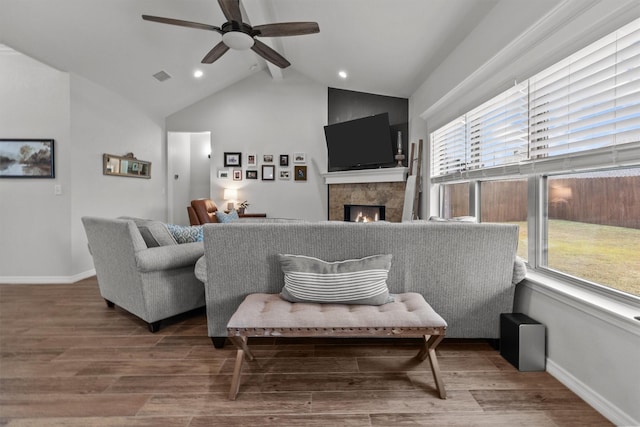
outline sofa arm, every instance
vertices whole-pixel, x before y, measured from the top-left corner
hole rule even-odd
[[[196,261],[204,254],[204,246],[202,241],[182,244],[155,247],[136,252],[136,266],[140,272],[149,272],[163,270],[173,269],[191,266],[195,266]]]
[[[518,256],[516,256],[514,263],[513,273],[512,278],[512,284],[515,285],[522,281],[526,277],[527,269],[526,264],[523,259]]]
[[[204,255],[196,262],[194,271],[197,279],[206,284],[207,276],[206,261],[206,257]]]

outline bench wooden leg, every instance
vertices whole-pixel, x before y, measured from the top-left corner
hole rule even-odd
[[[446,391],[442,380],[439,366],[435,350],[439,343],[444,339],[444,335],[424,335],[424,344],[417,356],[421,361],[428,357],[432,373],[439,395],[441,399],[446,399]]]
[[[250,361],[254,359],[254,357],[247,344],[247,337],[242,336],[244,337],[229,337],[229,338],[236,347],[243,350],[245,354],[245,357]]]
[[[228,398],[231,400],[236,400],[237,395],[239,391],[241,375],[244,358],[244,351],[240,348],[238,348],[236,358],[231,384]]]
[[[247,337],[230,337],[230,340],[236,345],[237,349],[236,359],[228,399],[231,400],[236,400],[240,385],[242,368],[245,356],[249,360],[255,359],[247,345]]]

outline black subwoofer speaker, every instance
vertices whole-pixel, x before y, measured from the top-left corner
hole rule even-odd
[[[521,371],[544,371],[546,358],[545,333],[545,327],[541,324],[528,316],[521,313],[502,313],[500,316],[500,355]]]

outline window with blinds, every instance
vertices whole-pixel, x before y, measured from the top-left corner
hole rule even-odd
[[[527,159],[528,153],[527,135],[528,131],[528,112],[527,108],[528,96],[528,85],[526,83],[517,85],[466,114],[467,130],[466,140],[470,149],[469,169],[479,169],[509,164]]]
[[[465,170],[468,156],[465,137],[466,127],[464,117],[459,118],[442,127],[431,134],[432,148],[432,170],[434,175],[446,175],[458,171]]]
[[[460,172],[528,162],[633,142],[640,142],[640,18],[536,75],[525,82],[512,88],[432,133],[432,177],[440,177]]]

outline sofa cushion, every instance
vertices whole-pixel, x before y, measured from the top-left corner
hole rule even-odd
[[[202,225],[192,226],[186,226],[171,224],[166,224],[167,228],[175,240],[179,244],[188,243],[200,241],[203,241],[203,229]]]
[[[218,220],[218,222],[223,223],[229,223],[239,219],[239,218],[238,214],[236,210],[231,210],[228,214],[220,211],[216,211],[215,214]]]
[[[359,259],[351,259],[342,261],[328,262],[312,257],[301,255],[279,254],[278,258],[284,275],[284,286],[281,292],[282,299],[292,302],[306,302],[380,305],[393,301],[388,292],[387,281],[392,255],[375,255]]]
[[[177,242],[163,222],[155,220],[137,218],[133,217],[120,217],[120,219],[125,219],[134,221],[148,248],[154,247],[177,244]]]

